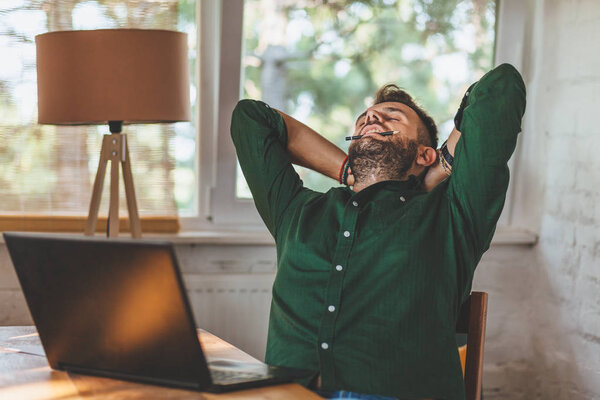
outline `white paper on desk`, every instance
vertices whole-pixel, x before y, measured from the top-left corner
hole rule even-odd
[[[258,373],[265,373],[268,371],[268,367],[266,364],[258,362],[245,362],[232,359],[218,358],[208,358],[207,360],[208,364],[211,369],[227,370],[231,370],[250,371]]]
[[[4,347],[6,350],[13,351],[25,354],[35,355],[37,356],[46,357],[46,355],[42,345],[22,345],[17,348],[9,346]]]

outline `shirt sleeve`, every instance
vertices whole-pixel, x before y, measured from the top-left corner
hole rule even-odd
[[[508,162],[515,148],[518,134],[521,130],[521,122],[525,109],[525,85],[519,72],[510,64],[502,64],[486,74],[474,85],[469,93],[460,128],[462,135],[456,146],[452,175],[449,181],[448,194],[454,209],[464,222],[464,227],[473,243],[475,251],[481,253],[489,248],[496,224],[503,207],[509,180]]]
[[[231,136],[236,149],[237,156],[242,170],[251,191],[256,208],[271,234],[275,237],[282,216],[292,200],[303,188],[302,182],[293,167],[287,151],[287,130],[282,116],[263,102],[252,100],[240,100],[233,112],[231,126]]]

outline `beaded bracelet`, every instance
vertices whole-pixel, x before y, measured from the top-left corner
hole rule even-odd
[[[350,164],[348,160],[345,164],[343,172],[340,183],[344,185],[348,185],[347,179],[350,166]]]
[[[338,175],[338,182],[341,184],[345,184],[344,180],[343,179],[345,173],[347,173],[347,169],[349,165],[349,156],[347,155],[344,160],[341,167],[340,171]]]

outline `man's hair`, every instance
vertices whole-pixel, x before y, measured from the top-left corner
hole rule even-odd
[[[374,105],[385,102],[396,102],[404,104],[414,110],[419,117],[423,125],[418,127],[417,131],[420,143],[437,149],[438,140],[437,135],[437,128],[434,121],[413,99],[408,93],[395,84],[386,84],[378,90],[375,96]]]

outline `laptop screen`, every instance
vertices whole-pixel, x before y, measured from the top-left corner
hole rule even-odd
[[[52,235],[5,233],[5,239],[31,313],[50,364],[53,368],[79,370],[109,375],[136,376],[152,379],[166,383],[173,382],[203,387],[210,385],[210,379],[172,247],[169,243],[116,239],[71,237],[59,237]]]

